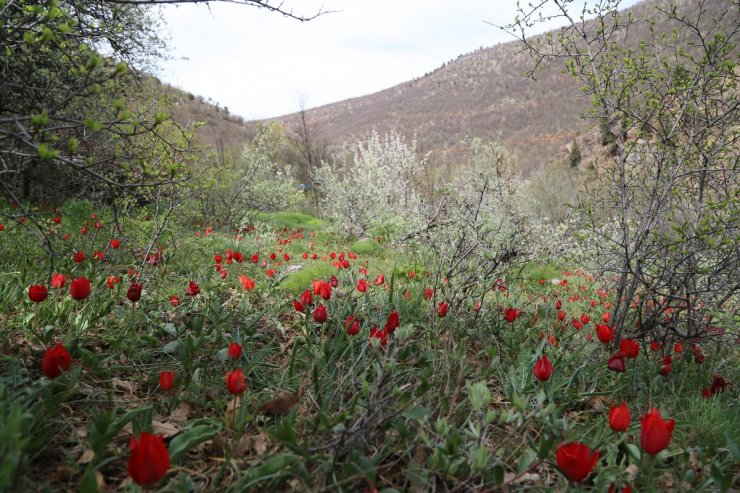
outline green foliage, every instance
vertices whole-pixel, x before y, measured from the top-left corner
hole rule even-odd
[[[688,340],[680,353],[665,345],[661,351],[674,357],[670,374],[658,375],[662,354],[650,350],[646,341],[622,375],[608,371],[605,363],[614,351],[593,338],[593,326],[614,296],[589,275],[558,272],[552,265],[527,264],[524,279],[485,293],[479,312],[464,304],[439,317],[435,309],[451,292],[435,274],[429,253],[379,243],[343,245],[315,223],[314,235],[295,236],[292,232],[315,222],[308,216],[289,213],[261,214],[275,229],[263,224],[235,239],[231,230],[195,237],[190,226],[170,222],[162,265],[141,265],[135,237],[100,261],[60,259],[53,270],[93,278],[93,293],[85,302],[72,301],[66,289],[50,289],[49,298],[37,306],[28,300],[27,285],[44,279],[50,259],[40,252],[19,257],[4,254],[24,247],[30,236],[22,229],[1,231],[0,309],[4,314],[0,345],[12,350],[0,359],[0,436],[0,480],[15,491],[35,488],[35,467],[67,468],[70,472],[51,487],[94,491],[97,471],[111,484],[124,482],[129,439],[143,431],[172,433],[166,440],[176,474],[167,474],[162,485],[166,490],[198,482],[204,476],[225,491],[304,489],[427,488],[442,484],[449,489],[475,484],[488,488],[540,488],[542,474],[548,473],[554,489],[607,489],[612,482],[626,480],[628,466],[639,471],[635,485],[650,484],[648,465],[658,487],[682,479],[694,492],[721,488],[731,477],[737,438],[729,431],[738,418],[730,387],[706,400],[700,394],[716,373],[737,381],[737,357],[729,344],[704,342],[699,348],[707,358],[699,365]],[[603,453],[587,484],[571,484],[555,469],[555,447],[573,439],[584,442]],[[668,448],[649,462],[639,446],[639,417],[655,405],[677,424]],[[108,240],[78,232],[91,213],[106,222],[111,211],[78,202],[61,210],[61,227],[92,251]],[[62,341],[72,354],[72,367],[54,380],[46,378],[38,365],[45,344]],[[301,314],[291,304],[315,281],[335,275],[338,283],[328,300],[317,295]],[[626,401],[634,417],[626,434],[609,431],[606,403]],[[225,389],[225,371],[242,368],[249,390],[236,398]],[[138,268],[144,291],[135,308],[126,298],[127,269]],[[360,292],[356,287],[366,261],[370,272],[384,272],[385,283]],[[532,366],[545,353],[555,366],[552,377],[544,384],[533,377]],[[369,332],[385,326],[392,309],[399,313],[400,325],[383,344]],[[337,269],[328,256],[331,251],[360,253],[347,269]],[[276,415],[262,407],[288,392],[294,393],[292,404]],[[175,389],[168,391],[157,388],[161,370],[176,371]],[[154,222],[141,219],[154,208],[124,218],[142,229]],[[310,313],[319,302],[327,309],[327,322],[317,324]],[[245,262],[225,263],[226,249],[245,253]],[[587,313],[592,321],[576,331],[568,320]],[[344,325],[350,315],[359,319],[359,333],[351,336]],[[237,341],[244,351],[238,359],[229,359],[227,347]],[[504,307],[523,311],[513,323],[503,320]],[[111,273],[125,276],[121,284],[110,289],[104,281]],[[564,278],[568,283],[539,285],[539,276]],[[561,299],[568,318],[559,323],[554,302]],[[246,290],[238,279],[241,274],[255,280],[255,289]],[[189,281],[199,282],[199,295],[184,295]],[[215,254],[222,255],[223,280],[214,269]],[[86,449],[95,452],[88,464],[77,463]],[[304,268],[282,279],[280,274],[298,263]],[[292,258],[269,260],[270,252],[287,253]],[[301,252],[317,252],[318,259],[302,259]],[[425,288],[434,288],[436,299],[426,300]],[[260,264],[248,261],[251,252],[260,254]],[[168,303],[172,294],[181,298],[178,307]],[[265,275],[268,268],[279,270],[274,279]],[[402,475],[387,475],[400,466]]]

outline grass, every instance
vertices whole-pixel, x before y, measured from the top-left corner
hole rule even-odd
[[[362,240],[358,240],[352,243],[349,248],[356,253],[360,255],[377,255],[382,252],[382,248],[377,241],[375,241],[368,239],[364,239]]]
[[[306,231],[317,231],[324,227],[324,221],[308,214],[299,212],[260,212],[255,215],[255,219],[260,222],[267,224],[277,229],[284,228],[291,230],[297,230],[302,228]]]
[[[299,294],[310,287],[312,281],[329,277],[337,272],[336,268],[326,263],[308,263],[301,269],[289,275],[281,282],[279,286],[281,290],[295,294]]]
[[[27,285],[46,280],[49,260],[23,229],[4,232],[0,246],[0,465],[0,489],[71,491],[100,474],[111,490],[133,490],[127,476],[130,437],[145,431],[164,433],[173,465],[158,486],[164,491],[363,491],[496,490],[607,491],[612,484],[626,481],[628,468],[640,471],[632,486],[650,492],[684,482],[691,491],[712,491],[737,477],[733,444],[738,442],[736,392],[733,386],[707,400],[700,394],[715,372],[737,382],[738,357],[728,342],[701,341],[704,364],[695,363],[689,340],[680,354],[669,344],[654,353],[644,339],[640,353],[619,375],[606,370],[606,362],[615,349],[595,340],[593,326],[607,308],[596,292],[600,285],[576,274],[567,275],[549,264],[530,264],[524,271],[531,280],[568,277],[570,288],[532,282],[489,293],[479,314],[468,303],[440,318],[434,303],[423,298],[424,289],[432,286],[440,297],[446,291],[426,277],[425,254],[367,240],[342,245],[317,218],[298,213],[260,214],[270,227],[236,241],[230,233],[218,231],[198,239],[189,228],[175,223],[167,238],[178,238],[178,248],[168,247],[166,263],[142,266],[135,244],[107,254],[105,260],[74,264],[67,251],[100,249],[108,239],[78,233],[91,210],[80,204],[61,224],[73,235],[68,244],[53,236],[66,251],[56,259],[54,271],[94,279],[91,298],[78,303],[63,289],[50,288],[49,299],[35,306],[27,297]],[[571,483],[555,466],[555,446],[577,440],[601,451],[602,457],[587,480]],[[677,422],[670,445],[651,462],[640,459],[640,417],[653,406]],[[57,379],[46,378],[41,366],[45,347],[61,341],[71,353],[72,366]],[[293,301],[315,281],[335,275],[339,284],[328,300],[315,295],[304,314],[294,311]],[[608,428],[608,405],[626,401],[633,415],[630,430],[618,436]],[[228,249],[260,253],[260,262],[223,263],[224,279],[214,265],[214,256]],[[242,369],[249,390],[235,397],[227,392],[224,374],[237,368]],[[130,279],[126,266],[138,271],[145,293],[135,307],[125,298]],[[554,364],[553,376],[544,384],[533,377],[532,364],[545,353]],[[175,389],[166,392],[157,387],[160,370],[176,372]],[[328,255],[357,252],[349,269],[336,269]],[[400,326],[385,339],[370,336],[383,330],[395,309]],[[279,281],[266,275],[270,267],[280,272],[291,264],[304,267]],[[673,371],[667,376],[657,375],[662,356],[673,356]],[[276,415],[263,410],[281,395],[288,407]],[[511,324],[502,318],[503,307],[517,307],[523,311]],[[320,301],[327,311],[326,322],[316,323],[311,313]],[[244,355],[231,361],[226,348],[234,341],[242,345]],[[576,331],[569,321],[587,313],[593,321]],[[360,321],[358,335],[349,334],[344,323],[351,316]],[[123,279],[111,290],[104,280],[116,271]],[[247,291],[238,280],[241,274],[255,280],[255,288]],[[562,300],[567,319],[558,323],[555,300]],[[190,280],[200,283],[200,295],[184,294]],[[355,289],[366,265],[368,291]],[[302,252],[317,253],[317,260],[302,260]],[[386,282],[376,287],[372,281],[382,272]],[[283,241],[300,227],[306,234]],[[179,296],[178,306],[169,304],[171,295]]]

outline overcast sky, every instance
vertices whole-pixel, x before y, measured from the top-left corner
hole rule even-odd
[[[265,118],[295,112],[302,97],[309,108],[378,91],[419,76],[464,53],[511,40],[510,36],[490,24],[503,25],[512,21],[516,13],[515,0],[286,0],[284,5],[301,14],[310,15],[321,9],[335,11],[303,23],[254,7],[221,3],[168,6],[162,8],[172,59],[162,64],[159,76],[165,81],[192,93],[203,96],[248,119]],[[624,0],[624,6],[635,4],[638,0]]]

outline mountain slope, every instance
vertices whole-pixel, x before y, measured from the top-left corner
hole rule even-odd
[[[594,126],[594,121],[585,121],[579,116],[590,108],[590,100],[580,92],[577,82],[560,70],[560,66],[537,73],[537,80],[528,79],[523,76],[533,65],[533,60],[522,51],[519,42],[509,42],[461,56],[427,75],[376,93],[307,110],[306,118],[310,126],[336,144],[353,144],[366,139],[372,130],[385,132],[393,128],[408,136],[416,134],[423,151],[432,151],[433,161],[447,167],[454,166],[454,157],[462,139],[470,136],[499,139],[514,155],[520,169],[527,175],[555,158],[562,158],[565,148],[581,134]],[[636,19],[644,19],[653,14],[655,5],[666,4],[666,0],[655,0],[640,3],[630,9]],[[629,41],[636,44],[650,36],[646,21],[630,26]],[[289,128],[296,128],[297,115],[286,115],[275,119]],[[693,7],[689,0],[681,0],[682,8]],[[720,5],[723,0],[709,0],[710,7]],[[589,136],[587,141],[599,140]]]

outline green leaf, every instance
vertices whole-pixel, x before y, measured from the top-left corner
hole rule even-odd
[[[91,118],[87,118],[83,120],[83,125],[87,128],[93,131],[100,131],[103,127],[102,123]]]
[[[522,455],[518,465],[517,472],[519,475],[525,472],[537,458],[536,454],[530,449],[526,449]]]
[[[625,444],[626,447],[629,455],[633,457],[636,461],[640,461],[641,456],[641,452],[640,451],[636,445],[629,443],[631,444]]]
[[[728,447],[732,453],[736,461],[740,461],[740,450],[738,446],[731,436],[729,432],[725,432],[725,436]]]
[[[298,461],[299,457],[292,454],[281,454],[272,457],[258,467],[252,469],[249,474],[249,483],[251,484],[275,475],[282,470]]]
[[[49,160],[57,158],[59,154],[59,151],[48,147],[47,145],[42,143],[38,145],[37,150],[38,155],[40,159],[45,160]]]
[[[99,492],[94,468],[87,468],[81,480],[79,485],[79,489],[80,493],[95,493]]]
[[[174,352],[177,351],[180,345],[180,340],[175,340],[166,344],[163,348],[163,352],[169,354]]]
[[[498,461],[494,466],[492,470],[494,483],[495,485],[499,485],[503,484],[504,479],[505,475],[505,469],[502,463]]]
[[[45,111],[40,114],[35,114],[31,115],[31,122],[34,127],[38,129],[44,127],[48,125],[50,120],[48,113]]]
[[[213,425],[204,424],[197,425],[172,439],[169,445],[170,461],[175,463],[184,455],[186,451],[198,444],[203,443],[219,433],[220,429]]]
[[[425,407],[419,406],[420,407],[415,407],[407,409],[401,414],[408,419],[417,420],[427,415],[429,411]]]

